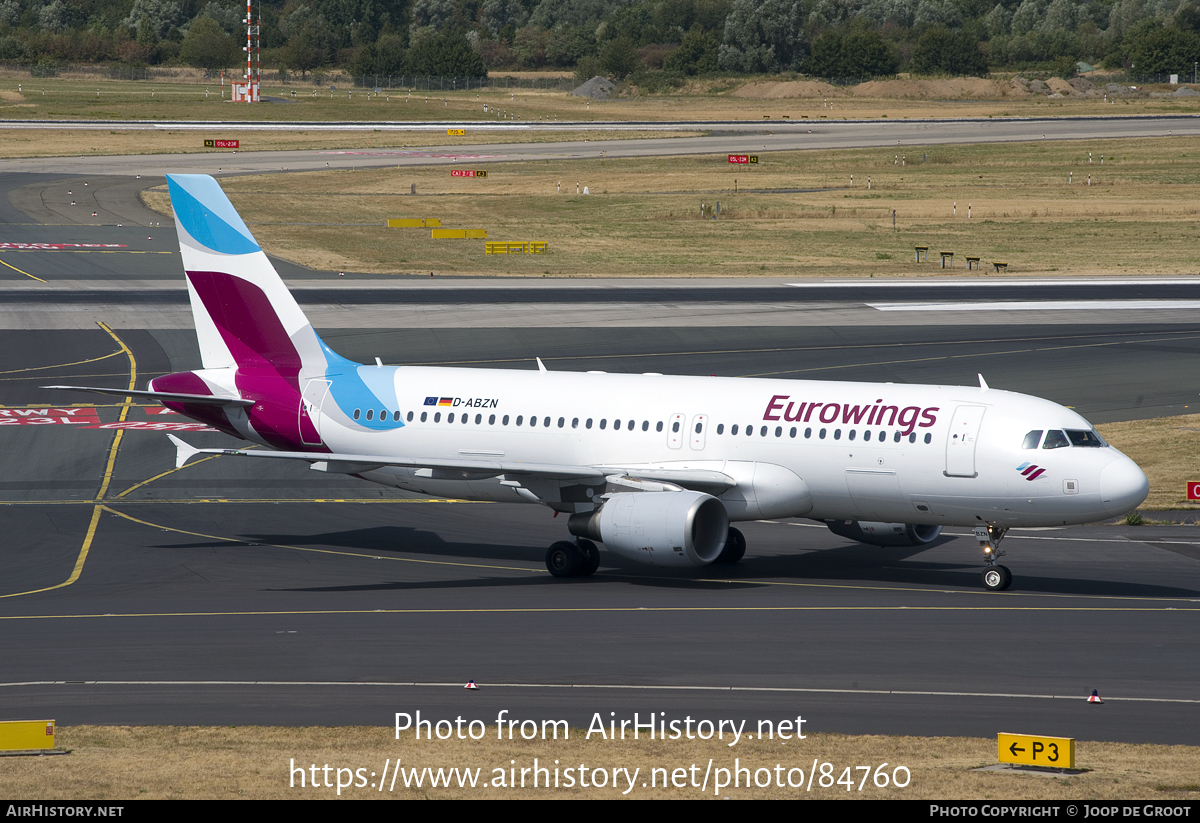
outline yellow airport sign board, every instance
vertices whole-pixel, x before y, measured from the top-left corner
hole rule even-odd
[[[55,720],[36,720],[34,721],[8,721],[0,722],[0,750],[12,751],[51,750],[55,748]]]
[[[447,129],[447,136],[461,136],[465,135],[465,129]]]
[[[428,228],[441,226],[440,219],[434,218],[389,218],[387,224],[389,228],[412,227],[417,227]]]
[[[432,229],[431,234],[431,239],[461,239],[470,238],[487,239],[487,229],[442,229]]]
[[[998,758],[1000,763],[1071,769],[1075,768],[1075,742],[1073,738],[1048,737],[1049,736],[998,733]]]

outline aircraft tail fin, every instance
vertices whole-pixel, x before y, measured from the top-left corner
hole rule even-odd
[[[204,369],[238,368],[252,370],[260,368],[281,373],[324,372],[327,351],[295,300],[216,180],[208,175],[171,174],[167,179]]]

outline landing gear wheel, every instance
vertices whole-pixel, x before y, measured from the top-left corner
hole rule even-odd
[[[572,577],[579,573],[581,567],[584,563],[584,557],[575,544],[564,541],[553,543],[548,549],[546,555],[546,565],[549,572],[554,576],[560,578]]]
[[[728,534],[724,547],[715,562],[721,564],[731,564],[736,563],[744,557],[746,549],[746,541],[743,535],[737,528],[729,527]]]
[[[581,538],[576,541],[576,546],[582,558],[582,562],[577,573],[580,576],[589,576],[595,573],[599,566],[600,561],[599,550],[595,543],[589,540]]]
[[[986,567],[982,574],[982,583],[986,590],[993,591],[1004,591],[1010,587],[1012,580],[1012,576],[1011,572],[1007,567],[1000,565],[995,565]]]

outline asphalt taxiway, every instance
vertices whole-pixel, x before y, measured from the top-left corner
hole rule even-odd
[[[394,711],[566,719],[584,726],[596,711],[779,719],[803,714],[811,731],[982,736],[1023,729],[1088,739],[1193,744],[1200,729],[1200,539],[1193,526],[1094,526],[1013,532],[1003,545],[1017,582],[1003,595],[982,592],[975,543],[959,529],[921,550],[878,549],[851,543],[806,520],[745,524],[750,551],[738,566],[665,573],[606,557],[593,579],[558,581],[546,574],[542,554],[566,529],[543,508],[423,500],[299,468],[217,458],[176,470],[164,432],[188,425],[151,408],[38,389],[52,382],[120,386],[199,365],[187,318],[172,228],[113,190],[111,205],[141,224],[99,227],[41,215],[28,189],[51,179],[2,176],[0,243],[116,244],[124,248],[66,247],[0,251],[0,419],[0,511],[6,528],[0,608],[1,716],[53,715],[61,723],[388,724]],[[1161,301],[1169,306],[1091,311],[1044,307],[1018,312],[899,312],[922,322],[885,324],[877,304],[1029,298],[1029,287],[932,284],[929,291],[836,284],[650,284],[640,291],[617,284],[494,284],[361,281],[349,289],[322,273],[282,267],[332,348],[355,360],[530,368],[537,355],[551,368],[963,384],[982,371],[992,386],[1050,397],[1098,422],[1186,413],[1200,384],[1200,324],[1186,302],[1200,297],[1187,278],[1037,286],[1040,301]],[[611,326],[595,309],[612,303],[627,315],[624,327]],[[181,431],[200,447],[227,442],[219,433]],[[732,325],[704,319],[741,311],[758,320]],[[522,323],[496,307],[534,306]],[[808,307],[804,325],[779,319]],[[1107,701],[1099,706],[1084,702],[1093,688]],[[668,326],[653,319],[667,313],[685,320]],[[422,326],[421,308],[442,313]],[[393,325],[387,311],[410,312]]]

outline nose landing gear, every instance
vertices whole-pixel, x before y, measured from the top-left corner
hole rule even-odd
[[[998,547],[1008,528],[992,525],[981,526],[974,527],[974,533],[985,556],[985,568],[982,573],[981,577],[984,588],[990,591],[1003,591],[1009,588],[1012,582],[1012,574],[1008,568],[995,562],[997,558],[1003,556],[1004,552],[998,551]]]

